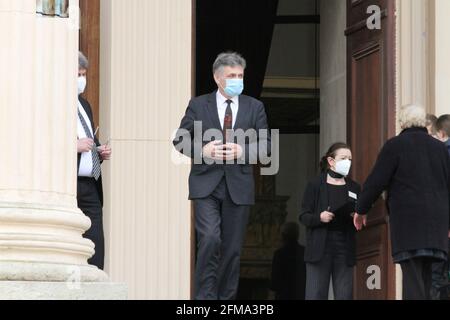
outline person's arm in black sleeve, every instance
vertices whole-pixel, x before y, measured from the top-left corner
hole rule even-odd
[[[324,225],[320,219],[320,215],[317,215],[315,206],[316,200],[316,194],[315,189],[312,183],[309,183],[306,188],[303,197],[299,219],[301,223],[307,227],[313,228],[316,227],[320,227]]]
[[[360,215],[364,215],[368,213],[372,207],[373,203],[378,199],[383,191],[387,189],[398,165],[398,158],[392,145],[388,141],[384,146],[381,151],[373,168],[371,173],[364,184],[357,204],[357,213]]]
[[[176,150],[181,153],[190,158],[194,159],[195,155],[200,156],[202,149],[203,145],[201,141],[199,142],[200,144],[195,148],[196,141],[194,135],[194,125],[196,120],[197,120],[196,116],[195,109],[191,101],[188,106],[185,114],[181,121],[180,127],[177,131],[174,139],[173,144]],[[185,147],[189,144],[189,148]],[[200,131],[200,136],[202,133]]]

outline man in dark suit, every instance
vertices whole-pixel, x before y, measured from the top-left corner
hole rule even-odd
[[[96,266],[100,269],[104,269],[104,247],[103,220],[102,208],[103,206],[103,197],[101,171],[100,165],[102,161],[111,159],[111,148],[107,145],[101,146],[95,134],[94,124],[92,110],[90,104],[80,95],[84,92],[86,85],[86,75],[88,67],[88,60],[80,51],[79,56],[78,90],[79,98],[77,117],[77,143],[78,161],[77,198],[78,206],[86,216],[91,219],[91,228],[83,235],[95,243],[95,255],[87,262]]]
[[[431,298],[434,300],[449,300],[450,298],[449,268],[449,265],[450,255],[446,261],[443,260],[432,263],[432,279]],[[436,132],[437,138],[445,144],[450,156],[450,115],[446,114],[439,117],[436,121]],[[450,249],[450,230],[449,232],[449,251]]]
[[[240,255],[249,214],[249,206],[254,204],[255,199],[253,170],[251,164],[255,164],[257,160],[267,159],[270,154],[270,136],[261,133],[268,129],[266,113],[263,104],[255,99],[241,94],[243,90],[244,71],[246,67],[246,61],[238,53],[222,53],[217,58],[213,66],[214,79],[219,89],[215,92],[192,99],[173,142],[178,151],[194,159],[189,179],[189,200],[194,200],[195,218],[195,226],[197,238],[197,257],[195,275],[195,299],[200,300],[230,300],[235,298],[238,286],[240,269]],[[243,131],[248,134],[243,140],[242,136]]]

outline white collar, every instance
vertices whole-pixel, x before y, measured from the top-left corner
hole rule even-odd
[[[221,93],[220,90],[217,90],[217,94],[216,94],[218,105],[218,107],[223,107],[227,100],[229,100],[228,98],[224,97]],[[237,96],[230,99],[232,101],[233,101],[234,106],[238,106],[239,100],[239,96]]]

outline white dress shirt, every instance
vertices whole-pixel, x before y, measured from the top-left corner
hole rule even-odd
[[[216,96],[218,112],[220,122],[222,130],[224,126],[224,120],[228,104],[227,103],[228,98],[224,97],[220,92],[218,89]],[[239,97],[237,96],[231,99],[234,102],[231,104],[232,114],[232,128],[234,128],[239,108]]]
[[[78,176],[85,177],[92,177],[93,164],[92,155],[92,151],[81,153],[81,157],[79,169]],[[93,137],[92,126],[88,116],[80,102],[78,102],[78,110],[83,117],[90,131]],[[77,133],[78,139],[88,138],[86,134],[80,119],[77,112]]]

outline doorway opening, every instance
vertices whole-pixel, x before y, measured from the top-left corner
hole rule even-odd
[[[270,129],[280,129],[280,170],[276,176],[262,176],[255,169],[256,203],[252,208],[241,258],[241,272],[238,299],[270,299],[275,296],[271,288],[272,261],[274,253],[281,245],[281,226],[287,222],[298,222],[299,208],[306,185],[318,172],[320,141],[320,109],[319,68],[320,0],[257,0],[247,1],[233,0],[222,4],[206,0],[196,0],[196,96],[206,94],[217,89],[211,74],[211,67],[217,55],[224,51],[237,51],[247,59],[248,65],[245,77],[245,93],[264,102]],[[304,245],[305,231],[301,225],[299,243]]]

